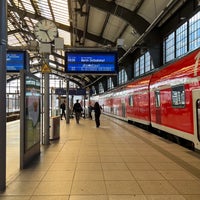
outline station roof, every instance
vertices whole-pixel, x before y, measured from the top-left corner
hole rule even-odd
[[[153,28],[161,26],[181,5],[187,1],[185,0],[67,0],[7,0],[8,8],[8,26],[7,30],[8,38],[8,49],[25,49],[29,51],[31,63],[30,69],[33,74],[41,70],[42,57],[38,50],[33,48],[31,45],[31,41],[35,41],[36,38],[33,32],[36,23],[42,19],[48,19],[54,21],[58,28],[59,37],[64,38],[64,46],[66,51],[69,48],[116,48],[120,38],[123,42],[119,49],[119,62],[123,60],[130,52],[133,52],[134,48],[142,43],[144,38]],[[64,67],[64,51],[54,50],[49,58],[49,64],[52,70],[52,73],[64,78],[65,78]],[[93,75],[82,75],[73,75],[69,77],[72,82],[76,83],[81,87],[86,87],[93,84],[94,81],[101,78],[101,76]],[[7,80],[15,78],[14,74],[7,75]]]

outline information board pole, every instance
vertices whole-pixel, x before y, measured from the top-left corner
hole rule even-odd
[[[1,132],[0,137],[0,157],[1,161],[0,168],[0,191],[4,191],[6,187],[6,58],[7,38],[7,1],[5,0],[1,0],[0,3],[0,52],[0,92],[1,96],[0,107],[0,128]]]
[[[49,111],[49,74],[50,73],[46,72],[44,74],[44,145],[48,145],[49,143],[49,130],[50,126]],[[48,60],[48,55],[45,55],[46,60]]]
[[[74,95],[71,95],[70,107],[71,109],[71,115],[73,112],[73,105],[74,99]]]
[[[66,123],[69,124],[70,123],[69,112],[69,80],[67,76],[66,79]]]

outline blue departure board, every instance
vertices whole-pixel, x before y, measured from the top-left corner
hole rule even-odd
[[[65,59],[65,72],[68,73],[80,73],[91,74],[89,73],[98,74],[117,74],[118,70],[117,61],[117,52],[66,52]]]
[[[26,52],[24,51],[7,51],[6,58],[6,68],[7,72],[18,72],[22,69],[25,69],[26,67]]]

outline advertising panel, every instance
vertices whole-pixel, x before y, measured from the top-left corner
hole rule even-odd
[[[25,149],[24,147],[25,151],[26,151],[40,141],[40,81],[32,76],[27,75],[25,78],[25,124]]]

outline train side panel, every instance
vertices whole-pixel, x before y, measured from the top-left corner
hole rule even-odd
[[[152,126],[183,138],[187,139],[191,141],[194,140],[192,135],[194,135],[194,123],[193,112],[192,95],[192,91],[199,88],[199,66],[196,70],[195,65],[195,58],[199,51],[196,51],[184,57],[165,68],[153,74],[150,84],[150,100],[151,120]],[[195,72],[197,76],[194,76]]]
[[[113,107],[112,92],[111,94],[104,96],[106,95],[101,95],[100,97],[100,101],[103,108],[103,112],[107,114],[113,114]]]
[[[101,101],[103,105],[105,115],[106,114],[108,114],[124,120],[127,121],[131,121],[136,122],[147,125],[150,125],[150,111],[149,88],[149,84],[151,76],[147,76],[136,81],[135,81],[128,84],[124,87],[118,88],[118,89],[108,93],[100,96]]]
[[[124,88],[120,88],[120,89],[113,91],[115,92],[110,92],[104,95],[101,95],[100,98],[103,105],[103,109],[104,113],[121,119],[127,121],[126,114],[125,96],[126,96]]]
[[[132,121],[147,125],[149,125],[151,120],[150,119],[150,111],[149,88],[149,84],[151,76],[147,76],[147,77],[142,78],[127,85],[126,90],[127,95],[126,96],[126,115],[129,121]]]
[[[147,125],[151,125],[151,126],[188,140],[194,143],[195,148],[200,149],[200,81],[200,51],[198,49],[166,66],[148,76],[139,79],[127,84],[127,85],[116,89],[100,96],[101,101],[103,105],[104,112],[113,116],[126,120],[136,122]]]

